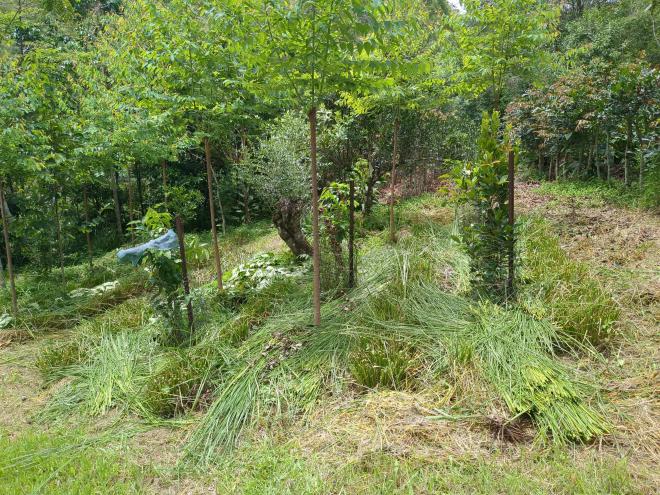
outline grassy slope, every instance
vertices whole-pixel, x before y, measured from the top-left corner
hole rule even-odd
[[[43,493],[104,493],[103,486],[112,483],[119,493],[151,492],[156,493],[208,493],[209,489],[222,493],[608,493],[652,493],[654,481],[650,473],[658,450],[653,411],[654,399],[648,388],[653,378],[646,368],[658,343],[650,330],[653,306],[641,308],[626,288],[638,291],[653,290],[647,271],[653,250],[647,248],[633,266],[599,269],[600,275],[617,288],[624,314],[622,328],[627,332],[606,362],[584,360],[580,365],[591,373],[601,373],[614,384],[607,394],[621,416],[610,446],[546,448],[536,445],[495,442],[487,431],[470,421],[427,421],[425,411],[441,404],[452,386],[479,395],[469,370],[417,393],[375,391],[360,395],[350,391],[330,399],[303,422],[282,421],[253,431],[231,455],[221,458],[219,465],[208,472],[179,471],[173,466],[186,429],[155,428],[123,441],[105,439],[88,445],[83,455],[79,448],[42,459],[28,466],[12,466],[18,454],[33,448],[36,442],[68,449],[107,427],[107,420],[86,425],[87,437],[81,432],[64,434],[59,430],[27,425],[24,420],[42,404],[44,392],[40,391],[38,375],[34,372],[34,345],[49,345],[47,340],[3,348],[0,360],[0,397],[7,406],[0,419],[0,493],[28,493],[39,487]],[[279,247],[272,232],[260,225],[257,230],[245,229],[228,258],[235,264],[251,252]],[[421,218],[444,222],[449,218],[446,211],[419,201],[407,205],[408,219]],[[196,270],[195,278],[201,284],[213,271],[208,267]],[[570,253],[578,257],[581,249],[569,245]],[[643,446],[641,435],[645,431],[650,440]]]

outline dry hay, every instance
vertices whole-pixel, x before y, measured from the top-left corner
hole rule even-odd
[[[493,438],[480,426],[468,421],[444,421],[430,418],[433,408],[443,407],[443,397],[425,393],[414,393],[398,391],[372,391],[362,397],[347,397],[318,409],[308,421],[305,429],[298,436],[302,449],[311,451],[331,461],[339,459],[345,462],[356,462],[373,452],[386,452],[399,457],[411,456],[433,458],[443,455],[477,455],[488,450]]]
[[[573,256],[578,259],[616,268],[623,266],[636,269],[657,270],[660,265],[660,217],[646,211],[626,209],[607,205],[595,205],[586,198],[567,197],[557,201],[551,196],[538,194],[535,190],[540,185],[531,183],[516,185],[516,204],[524,212],[532,212],[540,214],[553,223],[561,238],[563,247]]]
[[[451,379],[452,385],[442,383],[416,392],[384,390],[374,390],[362,395],[345,395],[316,409],[303,425],[296,428],[296,442],[303,450],[320,456],[330,462],[359,462],[373,453],[384,452],[401,458],[412,457],[433,461],[446,456],[480,458],[497,449],[525,448],[523,444],[518,446],[507,443],[511,441],[525,442],[533,437],[533,431],[526,421],[511,421],[498,411],[504,410],[500,404],[490,397],[487,388],[469,366]],[[462,409],[474,404],[488,408],[483,411]],[[494,426],[498,420],[501,427]]]

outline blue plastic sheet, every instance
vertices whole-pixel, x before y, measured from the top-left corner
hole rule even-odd
[[[120,250],[118,251],[117,255],[120,262],[130,262],[135,266],[137,266],[147,250],[152,249],[163,251],[166,250],[177,249],[179,246],[177,235],[171,228],[167,233],[162,236],[137,246],[131,248]]]

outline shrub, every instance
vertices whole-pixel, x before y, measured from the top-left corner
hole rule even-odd
[[[522,303],[538,317],[547,316],[555,322],[567,336],[580,340],[586,340],[595,345],[609,336],[613,325],[619,316],[619,309],[611,296],[590,273],[585,264],[571,260],[561,248],[558,238],[551,233],[547,222],[536,219],[526,222],[523,230],[522,249],[522,277],[524,282]]]
[[[363,340],[349,358],[349,369],[356,383],[367,388],[382,387],[397,390],[409,388],[412,384],[412,370],[415,360],[414,353],[410,347],[396,341],[375,339],[376,340]]]
[[[226,276],[225,290],[234,297],[239,299],[247,297],[250,293],[257,293],[268,287],[277,279],[301,276],[309,270],[310,265],[307,259],[297,259],[288,254],[263,253],[254,257],[249,261],[239,266]]]
[[[509,138],[510,128],[505,131],[501,143],[499,139],[500,117],[498,111],[492,114],[484,113],[482,118],[481,133],[478,143],[479,151],[476,162],[465,162],[454,169],[458,204],[468,204],[472,211],[467,222],[463,222],[460,238],[465,249],[470,258],[470,267],[473,277],[473,286],[495,301],[502,301],[512,296],[507,290],[508,260],[507,254],[515,242],[514,231],[508,221],[508,164],[507,155],[511,148]]]

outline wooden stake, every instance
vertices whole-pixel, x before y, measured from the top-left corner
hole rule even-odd
[[[93,248],[91,235],[89,221],[89,205],[88,192],[87,187],[83,187],[83,192],[84,214],[86,226],[86,238],[90,268],[93,268]]]
[[[355,285],[355,258],[354,253],[355,231],[355,210],[354,206],[355,194],[355,184],[352,178],[349,183],[349,233],[348,246],[349,268],[348,287],[352,289]]]
[[[194,330],[194,320],[192,304],[190,300],[190,290],[187,266],[187,260],[185,250],[185,242],[183,221],[179,214],[175,218],[175,223],[176,231],[179,243],[180,257],[181,255],[182,278],[184,291],[187,301],[187,312],[190,333]]]
[[[15,281],[11,248],[9,237],[9,227],[5,207],[4,187],[1,180],[0,183],[0,210],[2,219],[4,240],[5,244],[7,261],[7,268],[9,276],[11,297],[12,299],[12,308],[14,316],[18,316],[18,308]]]
[[[510,238],[508,244],[508,269],[507,292],[508,298],[512,297],[514,289],[514,279],[515,275],[514,268],[514,246],[515,242],[514,229],[514,204],[515,194],[514,153],[511,149],[508,154],[508,221],[510,232]]]
[[[64,259],[63,250],[63,244],[61,222],[59,208],[59,204],[57,192],[56,191],[54,201],[54,211],[56,222],[56,228],[58,248],[58,252],[59,262],[62,280],[63,284],[65,281]]]
[[[213,170],[211,160],[211,154],[210,145],[208,137],[204,137],[204,143],[206,162],[207,180],[211,226],[213,248],[218,284],[218,288],[221,292],[223,290],[222,271],[221,261],[219,249],[216,222],[215,205],[212,182]]]
[[[317,168],[317,111],[316,107],[312,107],[309,112],[308,116],[310,127],[311,170],[312,215],[313,245],[312,244],[313,264],[313,302],[314,324],[318,327],[321,323],[320,304],[320,294],[321,290],[320,283],[320,243],[319,220],[319,202]]]
[[[391,242],[396,242],[396,236],[394,212],[394,198],[396,178],[396,173],[398,161],[398,138],[400,123],[398,114],[394,121],[393,142],[392,165],[391,172],[389,206],[389,234]]]

